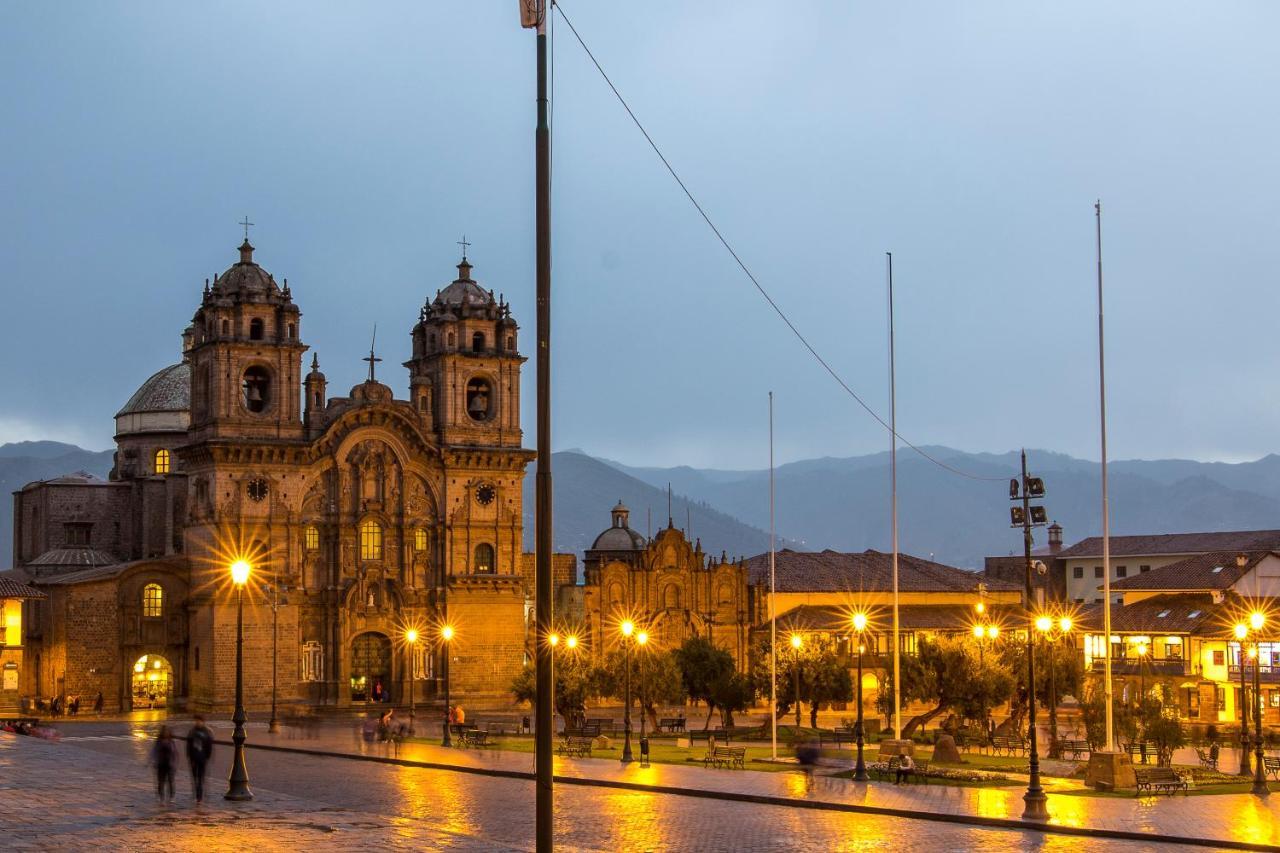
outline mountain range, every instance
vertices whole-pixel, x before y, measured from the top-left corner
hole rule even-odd
[[[610,510],[619,499],[629,507],[631,528],[647,534],[669,524],[690,530],[708,553],[749,556],[769,549],[768,470],[633,467],[570,449],[553,455],[555,549],[581,554],[611,522]],[[1021,533],[1009,527],[1008,479],[1018,473],[1018,454],[969,453],[944,447],[926,447],[925,452],[961,474],[957,474],[905,448],[898,453],[899,532],[901,550],[961,567],[980,568],[984,556],[1013,553],[1021,548]],[[1110,463],[1109,476],[1113,534],[1126,534],[1280,528],[1280,456],[1274,455],[1236,465],[1179,460],[1127,460]],[[778,548],[859,550],[891,548],[889,454],[879,453],[855,457],[807,459],[779,466],[774,473]],[[1100,465],[1049,451],[1027,451],[1031,473],[1045,480],[1047,514],[1063,526],[1066,544],[1100,533]],[[105,477],[111,466],[111,451],[95,452],[56,442],[0,444],[0,487],[8,494],[29,482],[79,470]],[[531,464],[524,486],[526,549],[533,546],[534,472]],[[12,511],[0,513],[0,565],[11,556]],[[1045,531],[1037,531],[1037,544],[1044,544]]]

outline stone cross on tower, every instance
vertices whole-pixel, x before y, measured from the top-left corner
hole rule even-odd
[[[383,360],[375,355],[376,333],[376,323],[374,326],[370,352],[368,357],[361,359],[369,363],[369,375],[368,382],[375,382],[375,364]]]
[[[249,228],[255,224],[249,221],[246,214],[243,221],[239,222],[238,224],[242,225],[244,229],[244,236],[246,241],[248,240]]]
[[[466,239],[465,234],[464,234],[461,241],[456,241],[458,245],[462,246],[462,260],[466,262],[467,256],[467,248],[471,245]]]

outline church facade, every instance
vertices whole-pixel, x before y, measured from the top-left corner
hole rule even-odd
[[[106,712],[165,704],[200,709],[225,708],[233,698],[237,597],[228,566],[242,557],[254,567],[243,592],[247,705],[262,708],[276,695],[279,705],[347,707],[377,700],[406,702],[411,678],[419,701],[443,694],[446,657],[451,695],[463,702],[503,696],[529,656],[532,558],[523,552],[522,480],[533,453],[521,447],[519,328],[506,303],[478,285],[464,254],[456,277],[417,312],[403,399],[378,378],[372,349],[367,379],[344,396],[331,397],[315,356],[305,371],[302,315],[286,279],[280,284],[255,261],[247,238],[237,263],[205,286],[183,344],[182,361],[152,375],[116,416],[116,463],[108,481],[77,475],[29,485],[15,494],[14,565],[46,598],[28,603],[25,696],[102,695]],[[556,584],[573,584],[573,555],[555,555]]]

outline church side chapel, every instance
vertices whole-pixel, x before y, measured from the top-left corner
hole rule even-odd
[[[302,315],[287,279],[279,282],[255,261],[247,223],[238,262],[205,284],[191,324],[183,336],[182,360],[150,377],[116,416],[116,463],[109,480],[76,476],[29,484],[15,495],[14,564],[45,598],[26,601],[27,654],[22,693],[33,700],[73,694],[88,702],[101,692],[105,712],[152,707],[226,710],[235,692],[236,593],[228,569],[233,559],[248,558],[253,570],[245,589],[245,704],[262,710],[276,693],[280,706],[352,707],[376,701],[407,701],[411,677],[419,701],[443,696],[442,656],[448,653],[450,692],[456,702],[502,697],[526,660],[532,560],[523,552],[522,480],[533,453],[521,448],[519,327],[505,302],[473,280],[465,241],[456,279],[428,299],[412,328],[405,400],[382,381],[375,349],[367,356],[367,378],[344,396],[331,396],[315,354],[305,372]],[[556,555],[560,575],[572,555]]]

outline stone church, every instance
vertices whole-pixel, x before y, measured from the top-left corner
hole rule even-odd
[[[507,304],[477,283],[464,253],[456,279],[426,301],[414,325],[403,400],[381,381],[372,349],[366,381],[333,398],[314,354],[306,370],[302,315],[287,279],[280,283],[254,260],[254,247],[245,239],[236,263],[204,286],[179,361],[149,377],[116,416],[116,463],[108,481],[80,474],[28,485],[15,494],[14,566],[46,598],[27,601],[24,696],[78,695],[86,703],[101,692],[106,712],[164,705],[202,710],[228,707],[233,695],[237,596],[228,572],[231,561],[247,557],[254,569],[244,591],[246,703],[261,710],[275,693],[281,706],[357,706],[377,699],[406,702],[411,678],[418,701],[442,695],[446,653],[451,694],[463,702],[502,697],[529,656],[533,557],[523,552],[522,479],[534,454],[521,446],[519,328]],[[556,585],[573,585],[577,566],[572,555],[555,555]],[[439,631],[447,623],[455,633],[447,644]]]
[[[585,647],[598,656],[618,643],[618,625],[628,618],[647,631],[655,648],[665,650],[678,648],[688,637],[704,637],[733,655],[740,672],[749,669],[749,629],[757,621],[758,591],[751,585],[744,561],[730,561],[724,553],[717,558],[703,552],[700,540],[692,541],[671,522],[650,539],[629,527],[629,510],[620,500],[611,513],[612,525],[599,534],[584,555],[585,584],[583,594]]]

